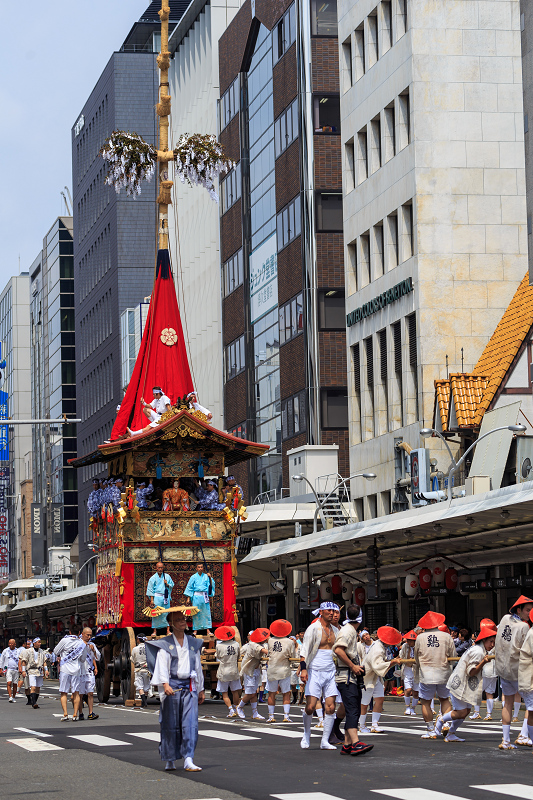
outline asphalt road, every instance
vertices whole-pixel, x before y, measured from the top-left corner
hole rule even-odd
[[[498,723],[467,723],[461,728],[465,743],[447,744],[442,740],[421,740],[424,729],[421,717],[403,717],[404,704],[390,700],[380,722],[387,732],[363,737],[376,746],[370,753],[356,758],[339,756],[339,751],[319,751],[320,731],[314,731],[309,751],[300,749],[301,709],[293,706],[290,723],[270,725],[227,719],[224,705],[208,701],[201,707],[200,738],[195,760],[204,770],[200,773],[165,773],[157,751],[158,733],[158,702],[153,700],[146,711],[129,710],[118,704],[96,707],[99,720],[62,723],[56,685],[50,681],[38,712],[25,705],[22,698],[15,704],[8,704],[4,686],[0,690],[0,787],[2,800],[13,800],[29,793],[37,800],[54,792],[58,800],[69,799],[96,786],[109,798],[166,798],[170,794],[177,800],[233,800],[239,796],[255,800],[344,800],[376,800],[378,795],[406,800],[486,800],[503,796],[533,800],[532,750],[522,747],[510,753],[497,750],[502,735]],[[266,706],[259,705],[259,711],[266,714]],[[521,726],[514,726],[513,740]]]

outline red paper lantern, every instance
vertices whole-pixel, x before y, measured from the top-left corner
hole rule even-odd
[[[366,599],[366,592],[364,587],[360,586],[355,588],[354,593],[355,603],[361,607],[365,605]]]
[[[70,618],[70,625],[74,625],[76,623],[76,619],[74,615],[71,615]]]
[[[64,624],[62,620],[58,620],[57,623],[56,628],[57,626],[57,632],[63,632],[64,628]]]
[[[446,589],[450,590],[454,590],[457,588],[458,580],[458,575],[456,569],[452,568],[447,568],[445,575],[445,583]]]
[[[422,591],[427,591],[430,589],[432,580],[432,574],[430,569],[424,566],[419,572],[419,581],[420,587]]]
[[[93,628],[95,625],[95,620],[94,616],[90,616],[88,619],[88,627],[89,627]]]
[[[342,578],[338,575],[334,575],[331,580],[332,591],[334,595],[338,595],[342,593]]]

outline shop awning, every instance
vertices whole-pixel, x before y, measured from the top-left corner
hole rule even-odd
[[[46,596],[20,602],[12,609],[10,613],[14,613],[18,611],[23,611],[44,606],[51,606],[57,604],[68,604],[69,601],[82,598],[89,598],[95,596],[97,591],[97,583],[86,585],[67,591],[56,592]]]

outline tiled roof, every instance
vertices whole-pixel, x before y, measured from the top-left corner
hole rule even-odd
[[[452,374],[450,379],[435,380],[435,413],[434,426],[438,412],[443,432],[449,429],[450,409],[450,398],[453,397],[458,427],[479,427],[484,415],[494,398],[533,324],[533,286],[529,286],[529,275],[526,274],[491,337],[471,374]]]

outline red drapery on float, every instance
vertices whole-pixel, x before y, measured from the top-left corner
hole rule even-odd
[[[131,379],[113,427],[111,435],[111,441],[126,433],[127,427],[137,430],[145,427],[148,423],[147,417],[142,413],[141,396],[149,404],[153,398],[152,387],[160,386],[164,394],[168,396],[172,404],[193,390],[193,383],[188,360],[174,284],[170,267],[169,250],[158,250],[156,278],[141,344]]]

